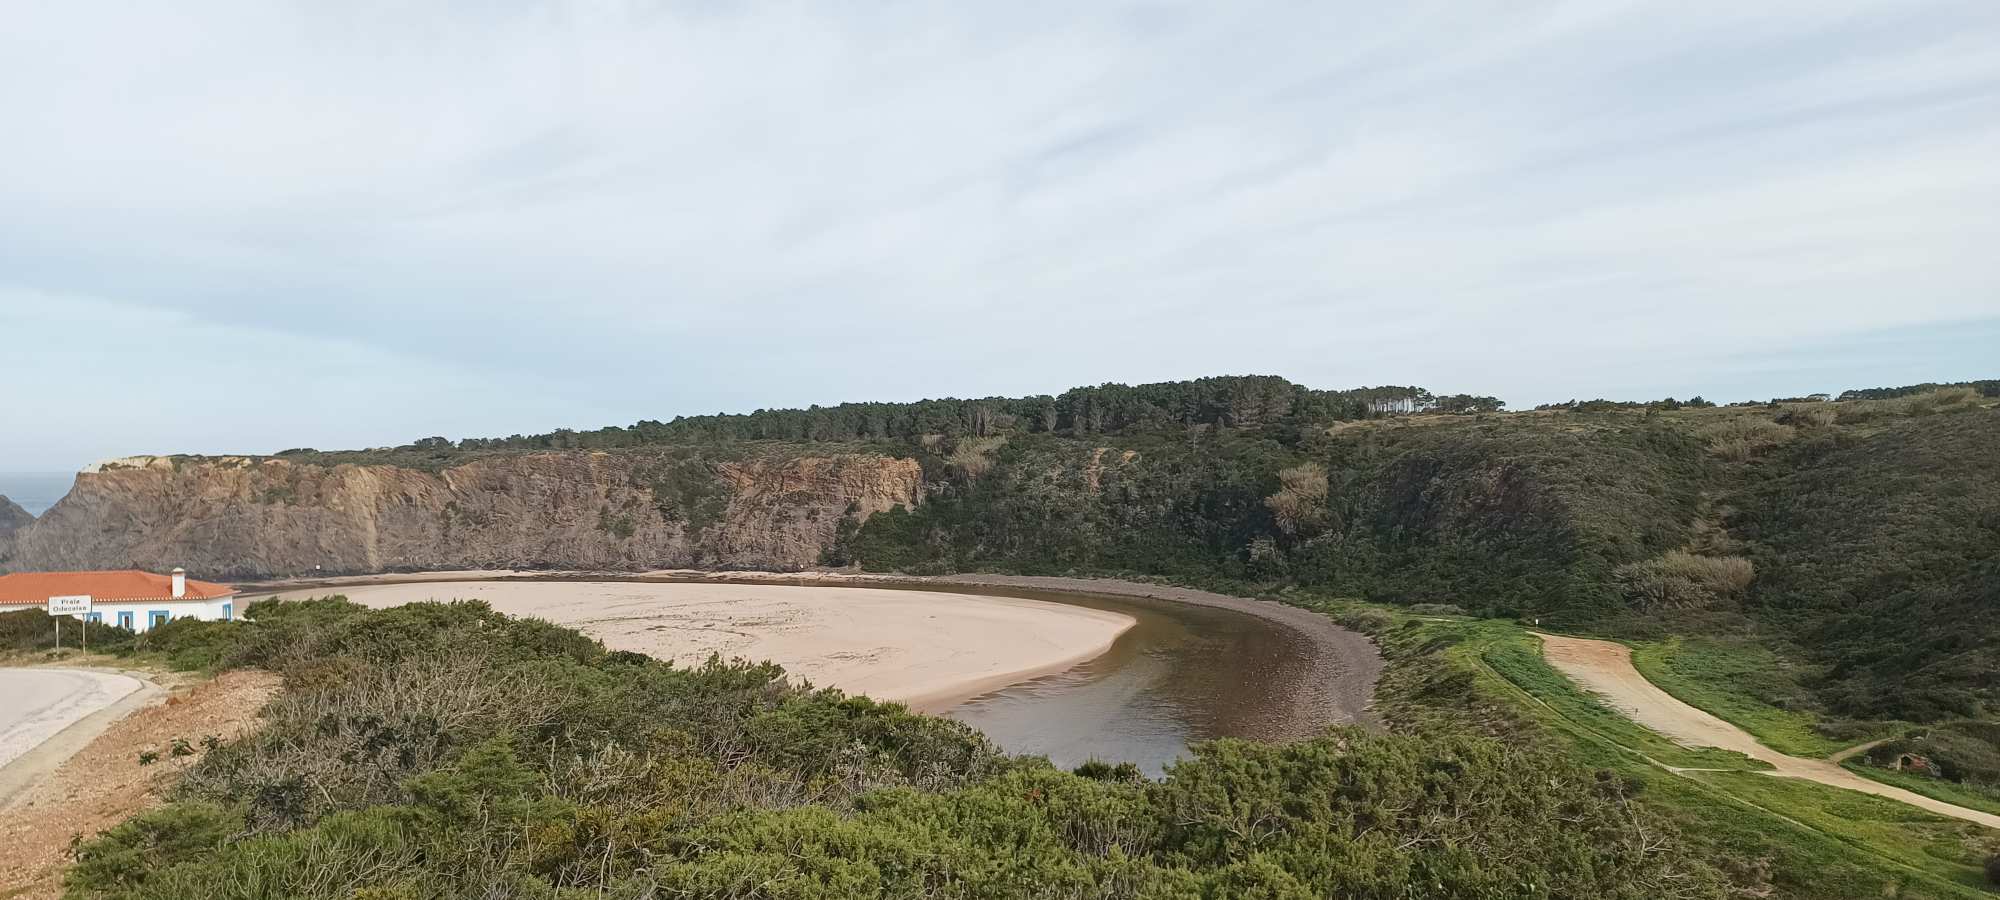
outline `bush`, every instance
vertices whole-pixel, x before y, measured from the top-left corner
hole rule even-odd
[[[1382,900],[1516,895],[1528,883],[1538,896],[1651,899],[1668,883],[1680,898],[1720,898],[1717,875],[1670,842],[1671,826],[1630,803],[1627,786],[1554,756],[1460,733],[1396,736],[1341,729],[1292,746],[1210,741],[1152,783],[1130,764],[1087,763],[1071,775],[1036,759],[1004,759],[967,726],[859,698],[789,686],[776,666],[712,663],[693,670],[603,649],[571,631],[499,616],[479,603],[415,604],[381,611],[327,601],[264,609],[233,631],[242,658],[282,667],[286,685],[257,732],[205,753],[164,805],[82,844],[66,887],[77,900],[306,897],[417,898],[641,896],[832,897],[1241,896],[1261,890]],[[164,631],[180,651],[211,646],[203,631]]]
[[[1280,491],[1265,500],[1278,528],[1288,536],[1319,525],[1325,516],[1329,482],[1327,468],[1317,463],[1309,462],[1279,471]]]
[[[1795,428],[1773,421],[1753,416],[1740,416],[1712,424],[1701,429],[1700,434],[1708,443],[1711,453],[1721,458],[1732,461],[1746,461],[1761,451],[1784,444],[1796,435]]]
[[[1996,887],[2000,887],[2000,852],[1987,859],[1984,866],[1986,878],[1990,884]]]
[[[1433,603],[1418,603],[1407,608],[1412,615],[1442,617],[1462,617],[1467,615],[1467,610],[1455,604]]]
[[[1838,418],[1838,412],[1831,403],[1815,403],[1807,405],[1790,406],[1778,419],[1780,424],[1803,428],[1822,428],[1834,425]]]
[[[1754,566],[1749,560],[1739,557],[1707,557],[1676,550],[1656,558],[1620,566],[1613,571],[1613,577],[1630,603],[1642,608],[1688,608],[1710,606],[1720,602],[1742,599],[1754,579]]]
[[[0,651],[39,651],[53,649],[56,641],[54,619],[42,609],[30,608],[0,614]],[[77,648],[83,641],[87,629],[88,643],[92,649],[114,652],[130,644],[134,636],[132,631],[99,622],[83,623],[71,619],[62,622],[62,642],[64,647]]]

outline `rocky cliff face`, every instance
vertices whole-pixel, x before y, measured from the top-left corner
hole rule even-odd
[[[792,569],[815,564],[845,515],[861,519],[899,504],[914,506],[921,500],[921,469],[915,460],[870,456],[712,459],[681,453],[564,451],[487,457],[435,471],[380,465],[308,465],[272,458],[132,458],[81,473],[72,492],[40,518],[14,532],[11,559],[0,541],[0,567],[22,570],[135,567],[158,570],[180,565],[207,577],[249,577],[466,568],[632,569],[677,566]]]
[[[8,556],[14,543],[14,534],[34,522],[35,518],[23,508],[4,495],[0,495],[0,561],[4,561]]]

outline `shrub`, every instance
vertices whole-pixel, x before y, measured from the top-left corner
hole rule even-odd
[[[1761,451],[1786,443],[1795,436],[1795,429],[1768,419],[1752,416],[1740,416],[1715,423],[1701,429],[1700,435],[1707,441],[1712,454],[1730,461],[1746,461]]]
[[[1822,428],[1834,425],[1838,418],[1838,411],[1829,403],[1814,403],[1807,405],[1799,405],[1788,408],[1779,418],[1780,424],[1803,428]]]
[[[951,467],[969,479],[976,479],[992,470],[996,462],[989,454],[1004,446],[1008,441],[1003,437],[986,438],[965,438],[959,440],[947,460]]]
[[[2000,853],[1997,853],[1987,859],[1984,866],[1986,878],[1990,884],[1996,887],[2000,887]]]
[[[1740,599],[1748,589],[1754,578],[1754,566],[1749,560],[1739,557],[1708,557],[1677,550],[1653,559],[1623,565],[1614,570],[1613,577],[1629,601],[1642,608],[1686,608],[1712,605],[1718,602]]]
[[[30,608],[0,614],[0,651],[36,651],[53,649],[56,640],[53,618],[42,609]],[[129,645],[133,639],[133,631],[101,623],[81,623],[71,620],[62,622],[62,643],[65,648],[77,648],[85,635],[82,629],[88,629],[88,644],[92,649],[115,652]]]
[[[1415,615],[1445,617],[1462,617],[1467,615],[1466,610],[1458,605],[1439,603],[1419,603],[1408,606],[1408,611]]]
[[[1287,534],[1295,534],[1303,529],[1320,524],[1324,518],[1329,486],[1327,469],[1318,463],[1309,462],[1279,471],[1280,491],[1264,500],[1279,529]]]

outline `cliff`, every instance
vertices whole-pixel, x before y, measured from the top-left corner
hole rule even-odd
[[[14,531],[12,553],[0,542],[0,565],[17,570],[135,567],[159,570],[179,565],[212,578],[464,568],[632,569],[674,566],[792,569],[815,564],[846,515],[861,519],[899,504],[915,506],[921,497],[921,471],[915,460],[858,455],[710,459],[687,451],[631,452],[560,451],[483,457],[433,471],[390,465],[308,465],[279,458],[199,458],[141,457],[107,463],[80,474],[74,489],[39,519]]]
[[[15,533],[31,524],[35,521],[35,517],[8,497],[0,494],[0,561],[4,561],[8,556],[14,542]]]

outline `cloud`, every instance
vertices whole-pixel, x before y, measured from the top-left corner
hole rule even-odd
[[[108,452],[357,444],[853,399],[1059,390],[1072,384],[1266,370],[1324,386],[1401,381],[1502,395],[1520,405],[1616,388],[1644,393],[1709,391],[1697,361],[1774,356],[1802,373],[1849,370],[1858,385],[1880,372],[1850,336],[1996,317],[2000,131],[2000,9],[1987,2],[1328,4],[735,5],[527,1],[507,4],[42,4],[0,32],[0,99],[11,133],[0,154],[0,328],[21,388],[0,398],[1,469],[67,465]],[[129,346],[157,333],[255,365],[190,366],[164,378]],[[22,361],[87,369],[88,377],[57,377]],[[164,400],[197,414],[153,419]]]

